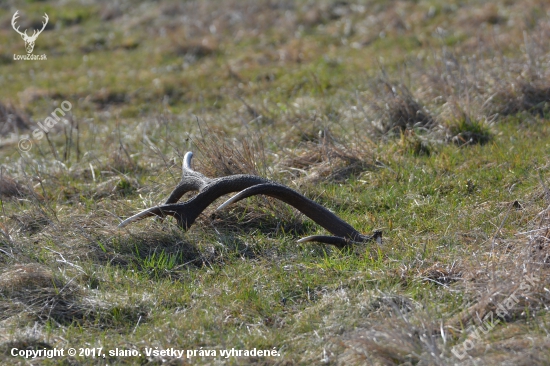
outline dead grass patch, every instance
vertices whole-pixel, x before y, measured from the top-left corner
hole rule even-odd
[[[352,178],[356,178],[366,171],[375,169],[375,164],[366,162],[363,157],[365,155],[370,156],[370,161],[375,161],[372,155],[362,149],[361,151],[337,142],[329,130],[324,130],[318,142],[307,142],[300,144],[299,148],[288,152],[292,155],[278,164],[279,170],[290,172],[294,177],[300,177],[296,183],[300,186],[306,183],[316,183],[325,182],[340,183]]]
[[[499,91],[488,100],[485,108],[489,114],[498,114],[504,116],[513,115],[524,112],[534,115],[543,116],[550,111],[550,86],[542,81],[534,82],[521,81],[518,83],[511,83],[508,88]]]
[[[447,285],[451,283],[455,282],[461,279],[462,275],[460,269],[455,267],[454,265],[444,265],[440,263],[436,263],[428,268],[420,271],[419,276],[421,280],[435,283],[439,285]]]
[[[0,176],[0,197],[4,199],[9,198],[34,197],[38,197],[32,189],[22,184],[17,181],[7,173],[2,173]]]
[[[221,137],[223,132],[210,129],[208,137],[202,137],[195,140],[194,142],[199,152],[205,157],[200,162],[199,168],[194,169],[210,177],[215,177],[239,174],[261,175],[265,177],[268,171],[268,163],[262,139],[249,136],[242,136],[241,138],[229,139]],[[197,164],[196,159],[192,162]]]
[[[367,327],[362,327],[344,336],[341,343],[345,350],[338,360],[338,365],[355,364],[390,365],[397,364],[414,364],[425,365],[442,364],[442,343],[440,337],[433,335],[431,330],[435,325],[432,321],[417,314],[414,323],[407,317],[392,316],[391,322],[387,320],[382,324],[376,321],[370,322]]]
[[[373,99],[372,106],[380,121],[380,131],[384,134],[397,134],[408,129],[416,129],[429,130],[435,127],[436,123],[432,115],[418,99],[416,99],[411,91],[406,86],[390,82],[386,79],[382,78],[377,83],[373,94],[377,97]]]
[[[5,320],[25,314],[29,317],[28,321],[39,321],[42,325],[51,320],[58,325],[68,325],[74,323],[93,327],[110,328],[125,327],[129,324],[134,324],[141,317],[141,321],[145,321],[148,313],[147,306],[143,304],[137,304],[127,305],[118,298],[116,303],[97,298],[78,285],[76,279],[79,275],[69,278],[60,272],[55,272],[43,265],[35,263],[13,265],[6,267],[0,277],[0,320]]]
[[[371,312],[379,315],[384,314],[383,316],[387,314],[402,314],[407,313],[419,308],[420,306],[411,299],[400,295],[382,294],[374,298],[373,298],[369,305],[369,312]]]
[[[528,237],[523,236],[510,240],[504,240],[500,243],[491,240],[484,246],[490,246],[491,258],[482,269],[477,265],[464,270],[464,277],[467,281],[458,282],[458,286],[464,289],[466,293],[474,294],[475,298],[465,309],[448,320],[445,327],[453,332],[464,329],[471,324],[480,325],[486,316],[492,316],[500,322],[514,323],[521,319],[529,319],[546,311],[550,296],[546,290],[550,276],[550,269],[545,261],[547,256],[541,243],[546,242],[547,228],[549,215],[547,209],[538,214],[538,224],[528,231]]]
[[[11,218],[16,224],[16,231],[17,231],[30,236],[35,234],[43,230],[47,226],[51,223],[51,219],[48,216],[46,212],[39,208],[31,210],[18,214],[12,215]]]
[[[11,104],[0,103],[0,136],[7,136],[10,134],[18,134],[31,128],[31,124],[30,119],[28,115],[15,107]]]
[[[51,270],[44,266],[34,263],[14,265],[5,269],[0,276],[0,292],[3,296],[0,300],[0,313],[3,320],[23,312],[27,312],[43,322],[50,319],[63,324],[70,323],[77,318],[82,318],[87,310],[82,306],[78,304],[79,290],[76,286],[67,281],[59,274],[55,275]]]

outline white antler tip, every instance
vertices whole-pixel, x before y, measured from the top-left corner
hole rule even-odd
[[[193,157],[193,153],[190,151],[186,153],[183,160],[182,169],[185,170],[187,169],[192,170],[191,163],[191,161]]]
[[[232,198],[231,198],[226,201],[218,207],[217,206],[216,211],[219,211],[230,205],[230,204],[234,202],[234,197]]]

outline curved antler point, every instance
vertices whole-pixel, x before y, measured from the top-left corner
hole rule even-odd
[[[222,204],[218,207],[217,206],[216,211],[219,211],[230,205],[235,202],[239,201],[240,200],[242,195],[241,194],[242,191],[232,197],[227,200]]]
[[[193,153],[190,151],[189,151],[185,154],[182,165],[182,170],[192,170],[191,162],[193,157]]]

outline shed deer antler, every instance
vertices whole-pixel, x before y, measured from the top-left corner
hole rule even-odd
[[[257,176],[247,175],[234,175],[211,179],[195,171],[191,167],[192,152],[187,152],[184,158],[182,168],[183,174],[180,182],[163,205],[150,208],[130,217],[118,225],[122,227],[147,217],[156,216],[163,217],[170,215],[175,217],[179,226],[185,229],[189,229],[199,215],[212,203],[218,198],[226,194],[234,192],[240,192],[217,208],[219,210],[235,202],[254,195],[262,194],[270,196],[291,205],[336,236],[309,236],[298,241],[305,242],[315,241],[334,245],[338,247],[344,247],[354,243],[375,240],[381,244],[381,232],[377,231],[369,236],[363,235],[326,208],[309,199],[288,187]],[[200,191],[196,196],[183,203],[176,203],[187,191]]]
[[[27,53],[32,53],[34,48],[36,39],[42,32],[45,28],[48,22],[49,18],[47,14],[44,15],[45,22],[42,22],[43,25],[41,31],[33,30],[32,36],[27,36],[27,30],[24,32],[19,31],[19,25],[16,29],[16,21],[19,16],[17,10],[12,18],[11,23],[12,27],[17,33],[21,35],[25,43],[25,46]]]
[[[143,211],[123,221],[118,227],[123,227],[130,223],[147,217],[154,216],[164,217],[168,215],[174,216],[181,227],[185,229],[189,229],[196,219],[210,204],[223,195],[233,192],[237,192],[253,185],[270,182],[267,180],[259,177],[247,175],[235,175],[211,179],[198,172],[192,170],[191,166],[192,152],[187,152],[184,157],[182,168],[183,172],[181,181],[173,191],[163,205],[157,206]],[[196,196],[183,203],[176,203],[185,193],[190,191],[200,191]]]
[[[231,204],[246,198],[256,195],[266,195],[280,200],[294,207],[318,224],[337,236],[322,236],[316,235],[303,238],[297,242],[317,241],[342,247],[354,242],[366,242],[373,240],[381,241],[381,232],[377,231],[371,236],[366,236],[360,233],[347,223],[323,206],[311,200],[287,186],[272,182],[252,186],[243,190],[219,206],[217,210],[222,209]]]

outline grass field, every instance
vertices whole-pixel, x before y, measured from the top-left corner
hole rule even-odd
[[[550,265],[550,3],[540,0],[365,1],[214,0],[196,1],[9,1],[0,4],[0,365],[258,364],[263,365],[550,365]],[[301,236],[329,234],[291,206],[263,196],[245,199],[221,211],[214,210],[228,195],[207,208],[187,232],[172,220],[146,219],[119,229],[120,220],[163,202],[180,180],[182,159],[186,151],[194,151],[193,168],[210,178],[242,173],[258,175],[284,184],[325,206],[365,235],[382,229],[384,242],[356,244],[344,249],[316,243],[295,243]],[[45,12],[50,20],[37,39],[33,54],[48,56],[44,61],[14,60],[14,55],[26,55],[24,42],[10,24],[17,9],[19,30],[41,28]],[[24,358],[18,352],[61,349],[65,356]],[[46,129],[48,116],[66,114]],[[268,356],[248,353],[254,350],[270,351]]]

